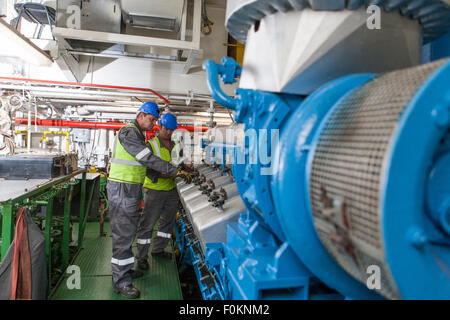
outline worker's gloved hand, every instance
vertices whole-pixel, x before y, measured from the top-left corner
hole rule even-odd
[[[176,177],[182,177],[187,184],[191,183],[192,181],[192,176],[187,172],[183,170],[178,170],[177,175],[176,173]]]
[[[178,167],[180,169],[178,170],[186,171],[190,172],[193,171],[194,167],[193,164],[186,164],[183,162],[181,162]]]
[[[160,177],[160,174],[156,171],[152,169],[148,168],[147,167],[146,173],[146,177],[152,181],[154,183],[156,183],[158,178]]]

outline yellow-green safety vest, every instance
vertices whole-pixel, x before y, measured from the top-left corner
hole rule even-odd
[[[144,184],[143,186],[148,189],[157,190],[169,191],[175,188],[176,186],[174,179],[174,177],[168,178],[158,178],[157,182],[153,183],[148,177],[145,177]],[[158,137],[155,137],[149,141],[154,154],[163,160],[169,162],[171,162],[172,159],[170,151],[166,148],[161,146]]]
[[[146,166],[138,162],[137,159],[127,152],[123,147],[120,142],[119,137],[121,130],[126,127],[134,127],[139,130],[135,124],[131,123],[126,125],[121,128],[116,136],[114,146],[108,180],[133,184],[143,184],[146,173]]]

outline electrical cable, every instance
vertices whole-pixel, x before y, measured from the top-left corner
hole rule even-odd
[[[211,21],[209,19],[207,15],[205,0],[202,0],[202,13],[201,30],[202,34],[207,35],[211,34],[212,32],[212,25],[215,24]]]

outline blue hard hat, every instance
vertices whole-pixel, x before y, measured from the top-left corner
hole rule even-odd
[[[163,115],[160,120],[160,124],[167,128],[172,130],[176,130],[177,128],[177,121],[175,116],[171,113],[167,113]]]
[[[161,117],[159,116],[160,113],[158,105],[154,102],[152,102],[148,101],[143,104],[142,105],[138,110],[138,115],[141,111],[142,112],[153,115],[154,116],[157,118]]]

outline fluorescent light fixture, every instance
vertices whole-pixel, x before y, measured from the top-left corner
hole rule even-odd
[[[4,20],[0,18],[0,56],[11,56],[18,57],[34,65],[41,66],[51,66],[53,62],[52,58],[42,50],[31,42],[28,38],[25,37],[19,32],[12,27],[7,24]]]

